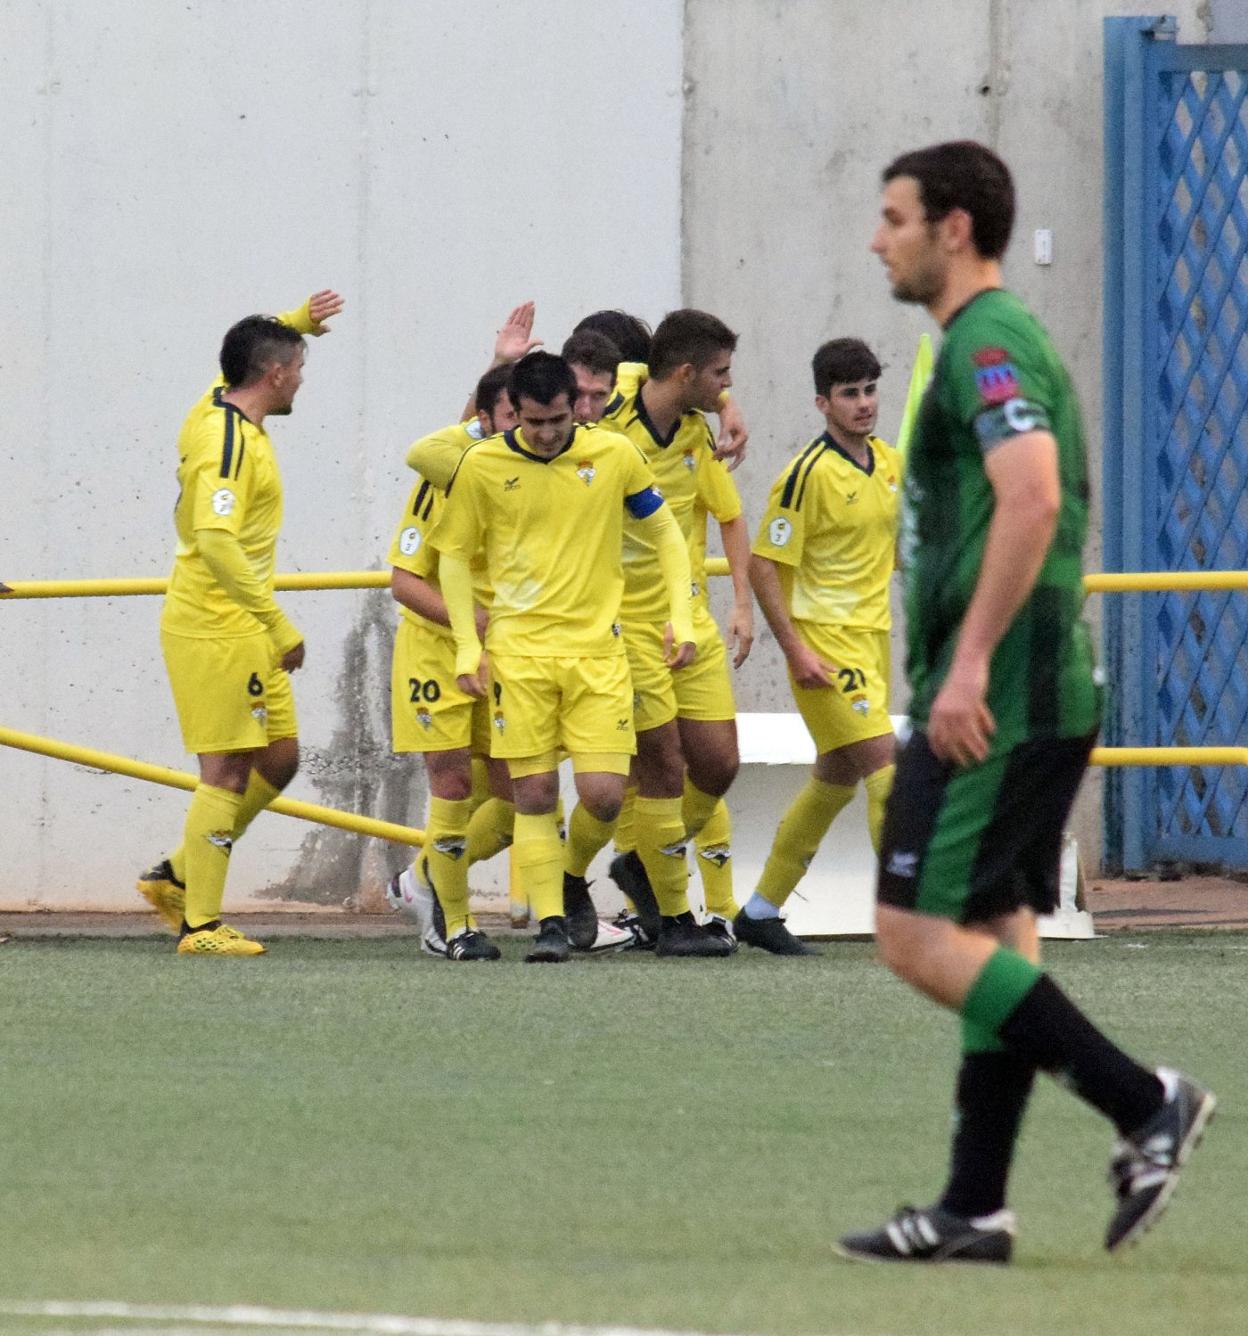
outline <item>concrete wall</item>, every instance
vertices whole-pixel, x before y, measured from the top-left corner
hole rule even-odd
[[[879,170],[898,152],[942,139],[974,137],[998,149],[1015,173],[1021,207],[1005,277],[1049,327],[1077,382],[1088,432],[1094,493],[1099,493],[1101,375],[1102,18],[1147,11],[1138,4],[1059,0],[1039,4],[1000,0],[900,0],[884,5],[845,0],[687,0],[685,46],[684,288],[687,301],[713,309],[743,334],[735,365],[737,391],[753,426],[751,453],[738,475],[751,519],[760,515],[768,486],[792,451],[821,428],[809,382],[809,354],[826,338],[853,333],[869,340],[885,365],[880,430],[888,438],[897,428],[917,338],[931,324],[922,310],[892,302],[878,262],[866,249],[878,211]],[[766,634],[740,683],[740,702],[747,709],[774,709],[785,690],[782,658]],[[1099,784],[1094,773],[1081,798],[1077,832],[1090,863],[1099,855]],[[1165,8],[1178,16],[1182,42],[1209,41],[1209,6],[1188,0]],[[1040,227],[1053,232],[1053,264],[1040,268],[1032,262],[1032,235]],[[1089,569],[1100,568],[1099,496],[1088,551]],[[904,683],[899,681],[894,706],[905,705]],[[899,627],[894,662],[902,663]]]
[[[314,344],[295,417],[274,427],[288,489],[283,569],[348,569],[378,564],[406,487],[400,456],[408,439],[453,417],[489,353],[493,329],[515,301],[539,298],[539,332],[556,345],[579,312],[615,304],[656,317],[681,299],[716,310],[742,331],[737,388],[755,430],[751,457],[739,475],[752,519],[786,454],[815,430],[806,360],[821,338],[853,330],[873,341],[887,364],[882,430],[893,432],[923,313],[893,304],[867,247],[880,165],[905,146],[969,134],[997,145],[1017,171],[1023,209],[1008,278],[1049,323],[1080,384],[1099,471],[1101,16],[1141,7],[1076,0],[894,0],[644,0],[627,12],[581,0],[354,1],[200,0],[179,6],[32,0],[0,10],[0,130],[8,152],[0,196],[0,395],[1,579],[165,574],[170,558],[176,427],[208,381],[222,330],[244,312],[289,306],[326,284],[350,300],[332,335]],[[6,604],[0,611],[0,723],[185,767],[157,647],[158,600]],[[177,838],[184,796],[0,749],[0,904],[130,904],[133,873]],[[385,687],[391,616],[386,595],[298,594],[284,602],[308,636],[309,662],[296,683],[307,761],[292,793],[397,819],[419,820],[424,797],[415,766],[389,759]],[[231,882],[236,900],[273,888],[336,902],[379,880],[393,851],[266,816],[239,849]],[[1185,42],[1242,37],[1241,0],[1173,4]],[[774,647],[763,644],[739,681],[743,708],[782,709],[787,698]],[[1030,264],[1030,233],[1054,229],[1054,265]],[[1095,829],[1094,789],[1081,835]]]
[[[279,568],[329,571],[379,565],[408,489],[401,458],[408,440],[453,419],[489,358],[495,328],[514,303],[540,298],[538,331],[556,348],[580,313],[608,304],[658,314],[679,301],[681,3],[651,0],[629,25],[580,0],[420,0],[211,0],[176,5],[28,0],[0,12],[0,137],[7,147],[0,211],[3,335],[0,339],[0,494],[5,500],[0,579],[165,574],[171,559],[176,433],[185,411],[212,379],[221,333],[242,314],[291,307],[320,286],[336,286],[349,301],[332,334],[313,343],[295,416],[272,425],[288,492]],[[158,599],[7,604],[0,608],[0,723],[187,769],[157,646]],[[133,875],[177,840],[186,799],[181,795],[0,748],[0,904],[133,904]],[[387,689],[391,604],[387,594],[288,594],[283,603],[308,637],[308,667],[295,679],[307,762],[291,793],[405,821],[424,817],[419,765],[389,759]],[[393,850],[265,816],[238,850],[230,884],[235,900],[283,886],[335,903],[381,877]]]

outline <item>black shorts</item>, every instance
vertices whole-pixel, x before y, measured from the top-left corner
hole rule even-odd
[[[882,830],[877,896],[879,903],[965,922],[979,922],[1029,905],[1039,915],[1056,910],[1062,836],[1095,736],[1032,739],[972,767],[961,768],[935,758],[925,733],[916,730],[901,752]]]

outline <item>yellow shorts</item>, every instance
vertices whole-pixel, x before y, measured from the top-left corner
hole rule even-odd
[[[289,675],[279,667],[279,659],[266,632],[226,639],[205,639],[182,636],[161,630],[161,644],[185,746],[192,753],[219,753],[262,749],[271,741],[297,736],[297,722]]]
[[[468,748],[476,755],[489,755],[490,733],[488,702],[466,695],[456,684],[454,643],[400,617],[392,656],[391,689],[392,748],[395,753],[438,752]]]
[[[717,624],[707,611],[697,610],[694,617],[696,655],[692,664],[675,672],[664,663],[665,623],[623,623],[623,632],[633,683],[634,722],[638,732],[650,731],[678,717],[695,720],[714,721],[735,719],[736,712],[725,646]]]
[[[622,655],[597,658],[543,658],[494,654],[490,659],[489,713],[491,724],[491,756],[511,760],[544,757],[561,747],[575,759],[578,754],[631,755],[635,752],[628,660]]]
[[[893,732],[888,708],[890,675],[889,634],[885,632],[799,622],[794,624],[802,641],[835,667],[835,687],[810,689],[798,686],[790,673],[790,684],[796,704],[820,754]]]

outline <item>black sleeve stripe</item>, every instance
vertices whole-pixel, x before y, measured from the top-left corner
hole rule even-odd
[[[236,481],[241,475],[241,471],[245,456],[246,444],[245,436],[240,431],[239,446],[237,461],[232,476]]]
[[[428,497],[420,517],[422,521],[428,521],[436,499],[437,493],[436,489],[430,487]]]
[[[421,508],[430,489],[430,484],[428,480],[422,480],[421,484],[417,492],[412,509],[413,516],[419,517]]]
[[[799,480],[803,465],[809,457],[818,452],[822,442],[817,440],[811,443],[798,457],[794,463],[787,478],[781,500],[781,506],[786,509],[792,506],[794,494],[798,486]]]
[[[230,478],[233,459],[234,429],[234,420],[232,411],[227,407],[224,416],[224,433],[222,455],[219,476],[223,478]]]
[[[476,442],[465,449],[458,462],[446,487],[446,494],[449,498],[452,489],[457,479],[465,461],[472,452],[478,448],[484,442]]]
[[[604,418],[609,416],[617,412],[624,402],[624,396],[618,391],[607,404],[603,413]]]
[[[822,446],[813,453],[804,471],[798,491],[796,503],[794,509],[800,509],[803,501],[807,483],[811,472],[818,458],[823,452],[824,447]]]

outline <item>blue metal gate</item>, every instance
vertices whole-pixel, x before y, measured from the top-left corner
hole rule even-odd
[[[1105,292],[1103,461],[1105,570],[1162,571],[1248,569],[1248,46],[1179,46],[1170,17],[1105,20]],[[1106,740],[1117,745],[1230,745],[1248,740],[1248,594],[1237,593],[1106,595],[1106,660],[1112,690]],[[1111,864],[1137,870],[1162,861],[1196,861],[1248,867],[1248,777],[1243,768],[1173,768],[1108,771],[1106,798],[1107,859]]]

